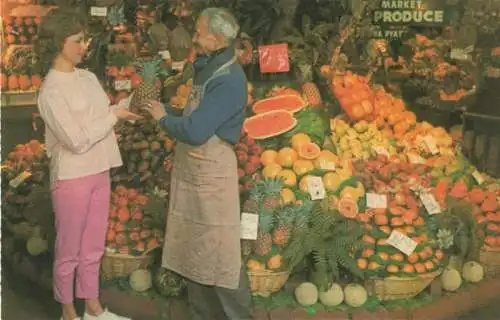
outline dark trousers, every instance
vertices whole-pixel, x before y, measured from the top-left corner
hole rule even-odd
[[[204,285],[188,280],[187,289],[189,305],[191,320],[249,320],[253,319],[252,312],[252,300],[248,285],[248,280],[246,272],[243,268],[240,274],[240,284],[238,289],[234,290],[218,287]]]

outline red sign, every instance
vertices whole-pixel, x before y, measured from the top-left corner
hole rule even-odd
[[[289,59],[288,54],[288,44],[278,44],[259,46],[258,49],[259,53],[259,57],[260,73],[279,73],[286,72],[290,71]]]

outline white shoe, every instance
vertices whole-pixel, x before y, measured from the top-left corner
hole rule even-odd
[[[81,320],[81,318],[79,317],[75,318],[73,319],[75,320]],[[63,320],[63,317],[61,317],[60,320]]]
[[[93,316],[85,312],[83,318],[83,320],[132,320],[131,318],[123,317],[113,313],[107,310],[107,308],[106,308],[103,313],[97,316]]]

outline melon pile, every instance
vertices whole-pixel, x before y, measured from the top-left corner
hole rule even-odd
[[[128,189],[120,185],[112,192],[107,234],[106,235],[106,251],[110,253],[117,253],[137,256],[154,249],[160,246],[163,241],[163,232],[156,226],[156,222],[153,217],[145,214],[144,209],[148,204],[149,198],[145,195],[132,188]]]

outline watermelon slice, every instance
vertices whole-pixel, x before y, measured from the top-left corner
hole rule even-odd
[[[292,129],[297,125],[297,121],[291,112],[284,110],[275,110],[259,114],[246,119],[243,125],[243,129],[247,134],[250,137],[257,140],[260,140],[280,135]]]
[[[256,101],[253,105],[252,109],[255,114],[259,114],[275,110],[285,110],[290,112],[295,113],[299,111],[304,108],[307,104],[300,96],[296,95],[280,95]]]

